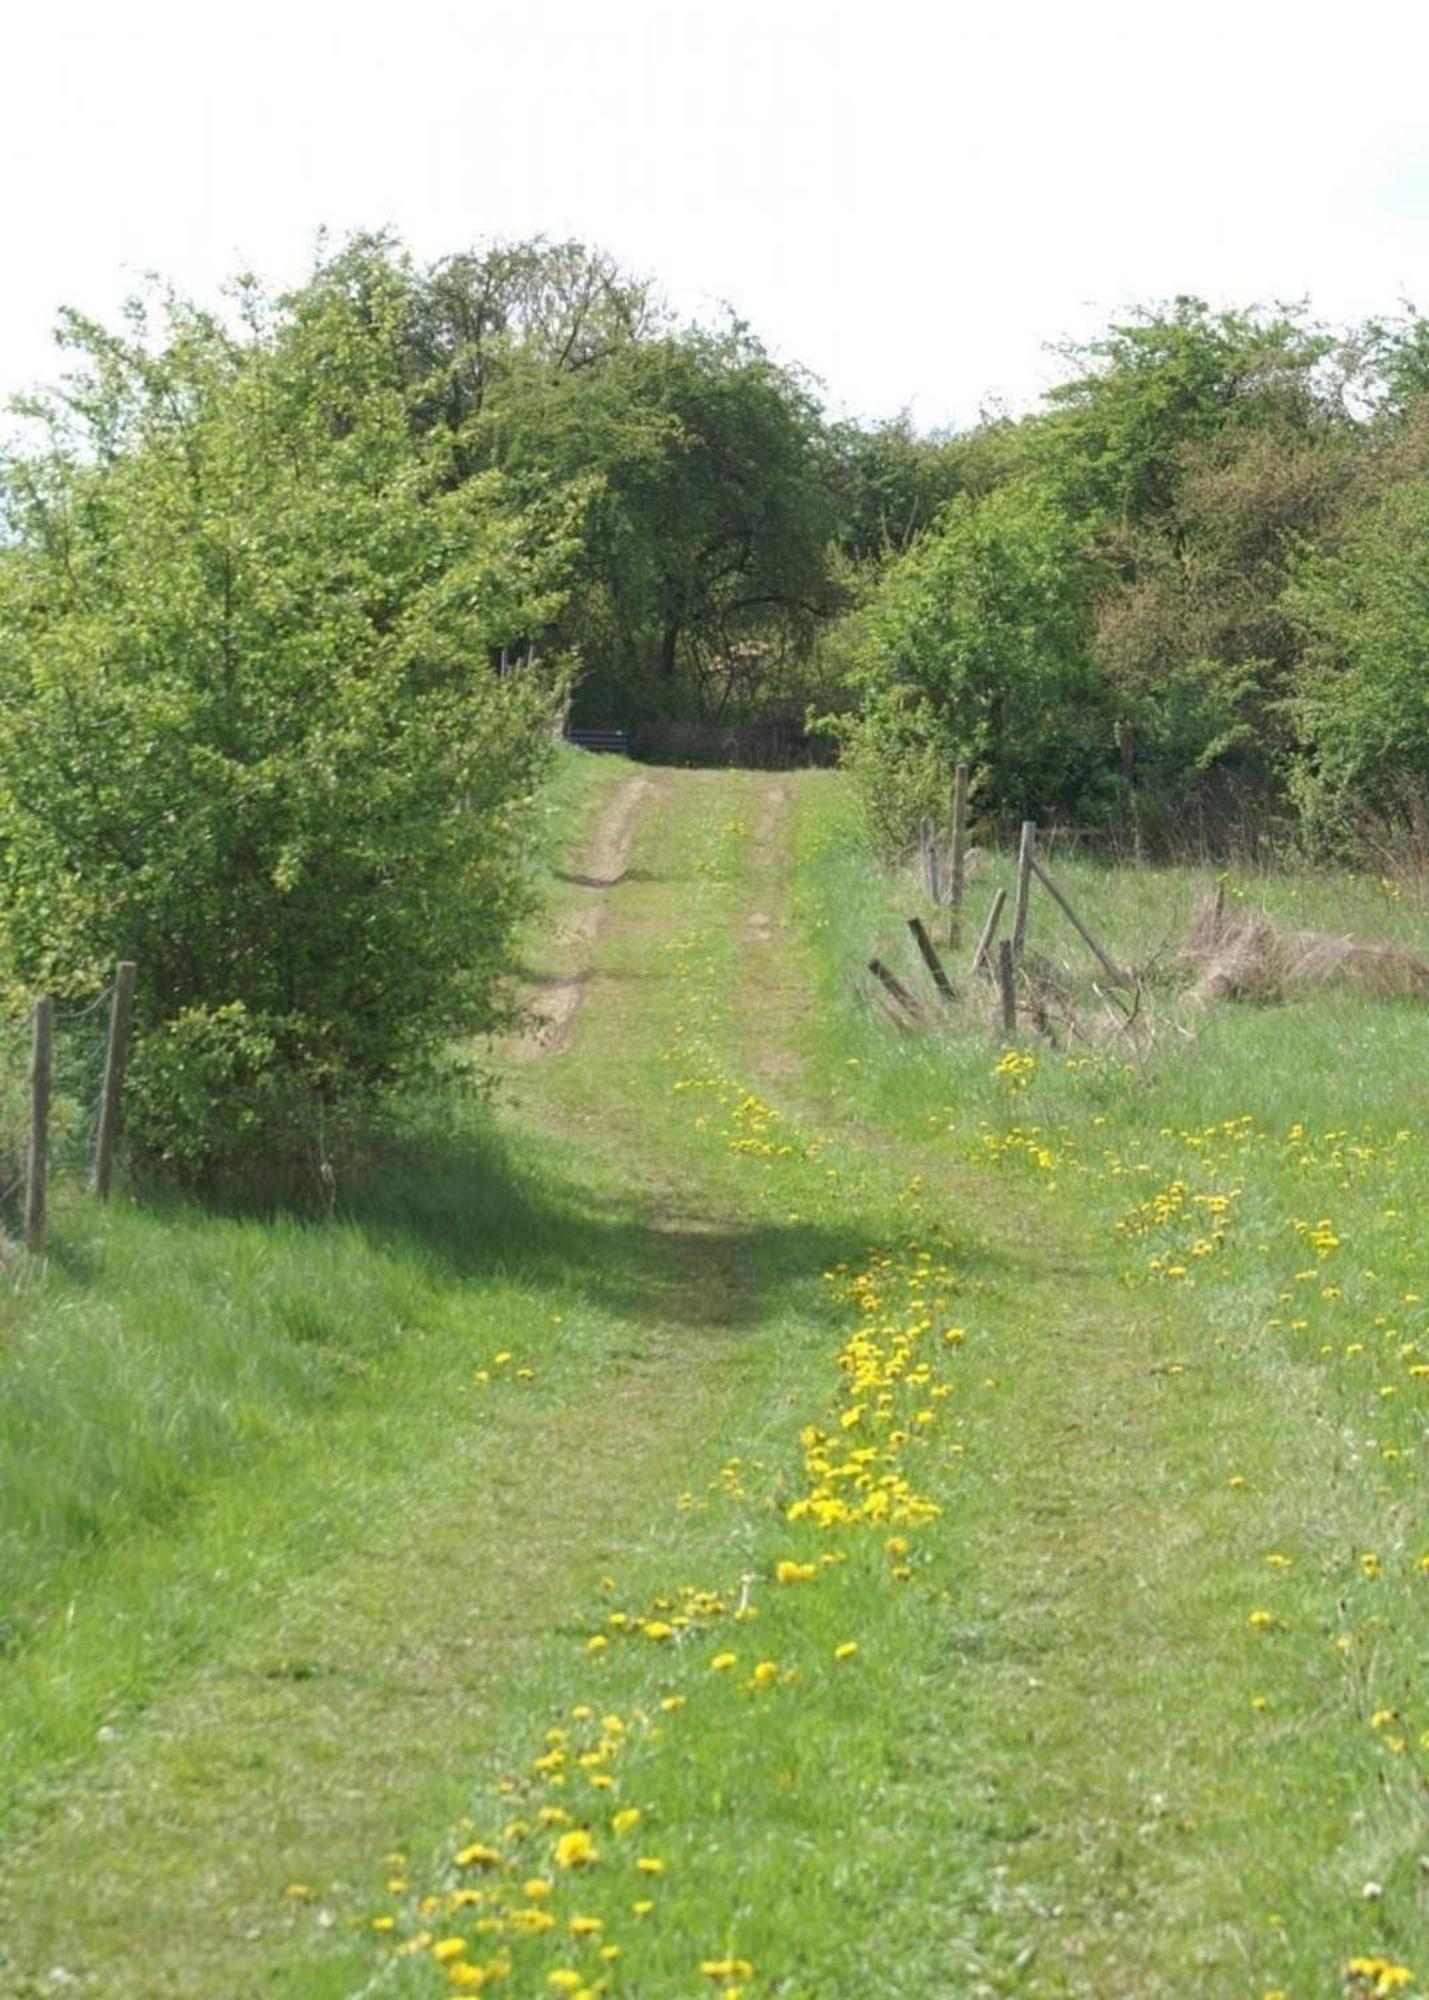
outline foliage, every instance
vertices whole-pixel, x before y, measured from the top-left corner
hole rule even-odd
[[[822,419],[812,392],[798,372],[776,364],[744,323],[677,329],[650,292],[597,251],[537,242],[448,259],[422,277],[408,329],[409,365],[432,386],[417,406],[417,419],[462,426],[462,471],[498,468],[522,495],[543,492],[552,480],[582,483],[587,499],[569,595],[550,637],[579,653],[585,666],[576,705],[593,720],[630,722],[651,714],[719,716],[756,712],[778,694],[791,660],[806,657],[829,593],[825,553],[835,528]]]
[[[1393,821],[1421,810],[1429,761],[1429,476],[1394,483],[1351,524],[1339,544],[1308,551],[1286,600],[1309,640],[1306,662],[1291,703],[1299,743],[1292,770],[1292,793],[1313,836],[1340,844],[1372,821]]]
[[[961,759],[974,766],[981,804],[996,811],[1081,812],[1094,807],[1112,748],[1110,704],[1091,657],[1091,593],[1096,573],[1066,516],[1046,489],[1018,482],[981,498],[956,497],[927,536],[889,569],[875,598],[859,613],[852,668],[863,695],[861,713],[840,725],[876,834],[885,847],[907,840],[923,816],[945,817],[949,771]]]
[[[173,298],[117,335],[71,317],[66,336],[79,364],[62,392],[29,410],[40,437],[8,462],[3,493],[12,551],[0,577],[0,946],[21,981],[63,992],[92,982],[119,956],[142,964],[132,1132],[142,1150],[195,1173],[293,1136],[428,1058],[446,1035],[490,1024],[511,924],[522,906],[521,807],[543,765],[558,676],[493,677],[489,649],[546,623],[556,611],[573,503],[558,495],[515,497],[498,473],[454,481],[455,434],[414,428],[402,346],[412,282],[401,261],[375,252],[319,270],[306,290],[274,305],[245,285],[238,331]]]
[[[1334,350],[1334,340],[1298,313],[1214,312],[1202,301],[1184,295],[1162,310],[1144,309],[1084,347],[1064,349],[1064,357],[1085,370],[1048,392],[1049,413],[1035,424],[1037,455],[1071,513],[1094,523],[1124,527],[1154,520],[1174,505],[1185,447],[1268,426],[1300,432],[1313,423],[1317,405],[1317,372]]]

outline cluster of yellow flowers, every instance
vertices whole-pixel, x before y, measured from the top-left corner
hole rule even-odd
[[[786,1509],[790,1522],[809,1520],[824,1528],[852,1525],[918,1527],[939,1518],[940,1506],[915,1488],[908,1475],[913,1460],[933,1447],[940,1405],[951,1392],[951,1384],[936,1374],[943,1355],[963,1341],[963,1329],[947,1327],[942,1319],[953,1277],[929,1250],[912,1245],[900,1254],[875,1254],[852,1276],[844,1266],[825,1276],[856,1309],[858,1317],[837,1358],[842,1382],[835,1427],[810,1424],[801,1432],[807,1488]]]
[[[1037,1071],[1037,1057],[1031,1050],[1007,1048],[995,1064],[992,1074],[997,1081],[1010,1092],[1016,1093],[1025,1088]]]
[[[1382,2000],[1387,1996],[1404,1991],[1413,1985],[1415,1975],[1409,1967],[1375,1955],[1357,1955],[1348,1960],[1344,1968],[1346,1983],[1349,1992],[1363,2000]]]

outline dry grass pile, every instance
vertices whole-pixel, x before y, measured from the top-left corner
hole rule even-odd
[[[1260,911],[1226,907],[1219,891],[1197,905],[1180,965],[1190,978],[1192,996],[1205,1004],[1230,999],[1272,1004],[1298,992],[1341,986],[1381,997],[1429,999],[1429,961],[1403,948],[1368,944],[1349,936],[1278,927]]]

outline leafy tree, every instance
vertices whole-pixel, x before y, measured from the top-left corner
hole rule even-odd
[[[1096,810],[1105,797],[1112,742],[1109,694],[1091,657],[1091,600],[1097,571],[1055,495],[1021,481],[977,499],[959,495],[932,531],[888,570],[880,588],[858,617],[853,673],[864,697],[860,716],[841,725],[849,761],[861,780],[875,830],[884,845],[907,840],[920,818],[944,812],[949,773],[959,760],[973,764],[983,805],[1011,813]]]
[[[847,421],[832,428],[829,439],[829,468],[836,518],[835,534],[839,553],[855,569],[903,553],[931,524],[943,506],[965,486],[963,442],[955,437],[918,434],[906,412],[897,417],[867,426]]]
[[[320,1124],[429,1058],[447,1036],[492,1023],[512,924],[523,904],[522,807],[544,759],[557,680],[532,675],[500,682],[486,664],[491,646],[553,619],[570,550],[570,501],[559,495],[515,497],[497,472],[454,481],[459,432],[414,428],[406,345],[413,281],[401,261],[376,252],[319,269],[309,287],[276,305],[244,285],[238,332],[174,298],[116,335],[71,316],[65,333],[78,365],[62,392],[30,408],[31,440],[3,469],[7,555],[0,578],[0,953],[31,988],[83,989],[123,955],[142,964],[132,1132],[143,1149],[192,1175],[312,1143]]]
[[[1429,476],[1421,475],[1393,483],[1351,523],[1336,542],[1307,551],[1285,596],[1286,608],[1303,629],[1309,645],[1289,707],[1299,736],[1290,785],[1308,832],[1319,841],[1344,846],[1371,824],[1411,816],[1422,824],[1429,764]]]
[[[578,245],[534,242],[448,259],[423,277],[407,332],[410,368],[428,387],[414,405],[417,420],[461,428],[461,473],[498,468],[521,494],[542,492],[552,479],[583,485],[587,500],[569,597],[549,640],[579,652],[584,668],[576,700],[595,719],[678,713],[718,714],[767,699],[767,677],[751,668],[805,654],[830,595],[826,556],[834,525],[821,414],[803,378],[775,363],[744,324],[677,330],[652,293],[601,254]]]
[[[1316,373],[1337,348],[1334,338],[1297,312],[1214,312],[1202,301],[1183,295],[1165,310],[1143,310],[1084,347],[1067,348],[1064,357],[1085,371],[1048,391],[1049,412],[1033,426],[1032,443],[1043,475],[1056,485],[1069,512],[1104,533],[1155,521],[1174,506],[1186,449],[1234,432],[1272,427],[1298,432],[1315,428],[1322,404]]]

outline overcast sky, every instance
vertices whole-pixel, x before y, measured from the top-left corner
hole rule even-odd
[[[244,267],[286,283],[306,268],[316,230],[394,225],[423,258],[494,237],[579,236],[660,280],[683,314],[734,304],[782,356],[814,370],[835,407],[873,416],[909,407],[920,423],[968,422],[990,398],[1024,407],[1057,371],[1045,344],[1086,333],[1129,304],[1187,291],[1234,303],[1305,297],[1335,322],[1429,300],[1429,13],[1423,0],[1366,0],[1351,10],[1272,0],[909,5],[907,0],[719,0],[539,0],[539,4],[260,0],[222,8],[196,0],[10,1],[0,42],[0,160],[4,171],[0,392],[54,375],[50,329],[61,302],[109,317],[142,272],[154,268],[200,297]]]

